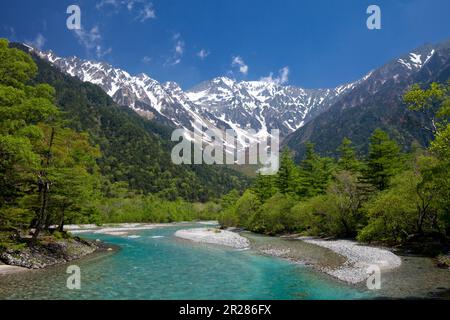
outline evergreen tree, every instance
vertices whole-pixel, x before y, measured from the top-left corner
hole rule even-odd
[[[326,193],[325,192],[328,184],[332,176],[333,166],[333,160],[326,157],[321,157],[315,152],[313,144],[309,143],[307,146],[306,158],[300,163],[300,184],[299,195],[303,198],[307,198]]]
[[[352,145],[352,141],[348,138],[344,138],[341,145],[338,150],[340,156],[338,162],[338,168],[345,171],[356,172],[361,170],[362,166],[361,162],[357,158],[356,152]]]
[[[280,166],[277,174],[276,181],[276,186],[279,192],[283,194],[288,194],[295,195],[298,189],[298,169],[295,163],[289,150],[285,148],[282,152],[280,159]]]
[[[277,181],[277,177],[274,175],[263,175],[259,173],[258,172],[258,176],[257,176],[253,185],[252,189],[257,196],[258,196],[259,200],[263,202],[265,201],[274,195],[278,190],[276,186]]]
[[[389,138],[388,134],[380,129],[376,129],[370,139],[369,152],[367,162],[367,167],[364,173],[364,181],[370,184],[380,191],[387,189],[389,187],[390,179],[401,170],[403,163],[403,156],[397,143]]]

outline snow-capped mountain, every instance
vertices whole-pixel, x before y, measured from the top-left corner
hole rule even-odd
[[[421,113],[408,110],[403,101],[403,95],[413,84],[418,83],[425,85],[435,82],[446,82],[450,76],[450,40],[434,45],[424,45],[398,58],[393,59],[388,63],[372,72],[355,87],[346,94],[337,100],[327,112],[322,113],[307,123],[300,129],[286,137],[284,141],[291,149],[297,153],[299,160],[304,155],[306,142],[314,143],[318,152],[329,155],[335,155],[338,147],[344,138],[350,138],[361,153],[367,152],[369,138],[376,128],[380,128],[386,131],[402,145],[408,148],[414,141],[426,146],[432,138],[430,132],[422,128],[431,126],[431,119]]]
[[[290,86],[283,86],[272,82],[260,81],[239,82],[225,77],[219,77],[203,83],[188,91],[183,91],[174,81],[162,84],[145,74],[141,74],[134,76],[123,70],[113,67],[106,63],[83,60],[76,57],[62,58],[57,56],[52,52],[42,52],[35,50],[38,54],[63,71],[81,80],[98,85],[118,104],[128,106],[144,117],[162,119],[176,127],[193,128],[194,122],[198,122],[208,128],[212,126],[222,129],[234,129],[238,134],[238,139],[244,143],[244,138],[248,137],[247,130],[252,129],[256,131],[257,137],[265,138],[269,135],[271,129],[280,129],[281,138],[294,131],[328,108],[340,97],[357,86],[358,82],[331,89],[306,89]]]
[[[266,134],[269,129],[279,129],[282,136],[286,136],[300,127],[315,115],[327,109],[334,101],[357,85],[358,82],[332,89],[306,89],[290,86],[283,86],[272,82],[258,81],[238,82],[224,77],[220,77],[203,83],[188,91],[187,95],[191,101],[212,113],[217,118],[228,124],[232,129],[237,126],[241,129],[253,129],[262,134]]]
[[[63,71],[82,80],[98,85],[118,104],[130,107],[142,116],[150,119],[155,118],[175,127],[193,128],[196,122],[207,128],[232,129],[236,130],[240,142],[245,145],[245,139],[254,136],[261,138],[267,137],[272,129],[280,129],[281,138],[286,137],[337,104],[345,106],[361,104],[367,96],[375,94],[389,81],[400,82],[421,70],[431,59],[436,51],[431,45],[427,45],[395,60],[391,63],[370,73],[358,81],[330,89],[305,89],[297,87],[280,85],[274,82],[262,81],[245,81],[239,82],[226,77],[220,77],[204,82],[189,90],[183,91],[178,84],[171,82],[162,84],[145,74],[141,74],[134,76],[123,70],[113,67],[106,63],[83,60],[76,57],[62,58],[57,56],[52,52],[40,52],[35,50],[38,54]],[[247,131],[252,128],[256,133],[250,136]]]

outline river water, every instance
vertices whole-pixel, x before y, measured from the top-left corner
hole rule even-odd
[[[92,234],[82,235],[88,238],[101,240],[120,247],[118,252],[104,254],[75,262],[81,268],[81,290],[69,290],[66,285],[67,277],[66,266],[53,267],[46,270],[32,271],[0,277],[0,299],[214,299],[358,299],[367,295],[360,290],[337,281],[330,277],[314,271],[307,267],[276,258],[263,256],[251,251],[244,251],[216,246],[197,244],[175,238],[173,233],[182,227],[177,226],[143,231],[133,234],[140,237],[134,238]]]
[[[339,281],[310,267],[281,259],[262,255],[255,250],[239,250],[211,245],[194,243],[174,237],[176,230],[199,225],[177,226],[160,228],[132,233],[132,237],[95,234],[86,234],[82,237],[101,240],[120,249],[113,252],[102,253],[73,263],[79,266],[81,271],[81,290],[69,290],[66,285],[69,276],[66,272],[68,265],[52,267],[47,269],[0,276],[0,299],[204,299],[209,300],[232,299],[361,299],[381,297],[423,297],[432,290],[443,290],[450,287],[450,271],[433,267],[430,259],[404,257],[402,266],[398,271],[385,275],[383,281],[383,290],[376,292],[367,290],[364,285],[352,286]],[[258,249],[266,247],[282,249],[290,248],[294,255],[308,257],[307,262],[332,265],[342,263],[342,258],[329,250],[307,244],[301,241],[296,242],[275,238],[246,234],[252,242],[252,247]]]

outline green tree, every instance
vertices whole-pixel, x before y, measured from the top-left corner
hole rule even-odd
[[[314,145],[309,143],[307,146],[306,158],[300,163],[299,182],[299,189],[298,193],[301,198],[308,198],[316,196],[316,195],[325,194],[327,186],[332,176],[334,165],[332,158],[320,157],[314,150]]]
[[[417,187],[420,181],[420,177],[413,172],[408,170],[400,174],[393,179],[391,188],[382,192],[365,204],[364,209],[367,213],[369,221],[367,226],[362,229],[357,238],[362,241],[381,241],[391,243],[401,243],[406,241],[409,235],[416,233],[418,228],[418,220],[421,214],[418,206],[421,200],[417,192]]]
[[[26,223],[30,214],[30,209],[20,207],[21,196],[29,192],[34,180],[40,183],[41,169],[46,160],[49,156],[48,152],[40,153],[39,144],[45,135],[40,124],[45,123],[52,123],[58,115],[58,111],[54,103],[54,91],[49,85],[41,85],[31,86],[27,84],[36,73],[37,69],[30,56],[17,49],[10,49],[8,41],[0,39],[0,161],[0,197],[2,201],[0,205],[0,226],[5,226],[9,224],[8,220],[12,212],[15,217],[12,221]],[[17,217],[18,213],[23,216],[23,219]]]
[[[25,228],[31,221],[35,231],[33,237],[37,238],[42,230],[47,229],[53,223],[58,223],[62,228],[66,216],[74,212],[81,212],[88,207],[87,202],[93,196],[98,185],[96,160],[100,155],[97,148],[91,146],[88,136],[64,127],[59,110],[55,104],[55,90],[47,84],[29,85],[37,71],[37,67],[29,55],[17,49],[9,48],[9,43],[5,40],[0,40],[0,181],[0,198],[4,201],[0,202],[0,227]],[[85,213],[93,214],[92,206]]]
[[[280,164],[279,169],[277,173],[276,180],[276,185],[277,189],[280,193],[285,194],[295,195],[297,191],[298,187],[298,168],[295,163],[289,150],[284,148],[280,157]]]
[[[431,127],[423,126],[424,129],[430,131],[436,136],[439,130],[444,130],[447,125],[450,115],[450,79],[446,85],[437,83],[432,83],[427,89],[423,89],[417,84],[413,85],[409,91],[404,96],[404,100],[410,110],[424,112],[431,120]]]
[[[239,191],[234,189],[223,197],[221,201],[221,213],[219,218],[219,222],[222,227],[234,227],[238,226],[240,221],[239,216],[236,212],[235,208],[236,204],[240,197]]]
[[[327,189],[326,194],[313,197],[296,204],[291,211],[297,222],[299,231],[304,232],[310,235],[321,236],[331,236],[352,237],[356,236],[357,232],[364,224],[365,220],[361,208],[365,200],[365,196],[360,187],[357,176],[348,171],[341,171],[336,174],[334,179]]]
[[[425,113],[431,119],[431,128],[426,127],[424,128],[434,133],[435,139],[431,142],[430,151],[436,157],[438,161],[430,162],[434,165],[429,165],[424,173],[426,183],[422,183],[423,188],[433,190],[433,196],[435,205],[443,212],[441,218],[445,223],[445,233],[450,235],[450,126],[449,122],[450,118],[450,80],[445,84],[432,83],[427,89],[423,89],[418,85],[414,85],[409,92],[405,94],[404,99],[409,109]]]
[[[236,214],[239,218],[238,226],[251,229],[251,223],[250,221],[253,216],[258,214],[261,209],[261,203],[258,196],[251,190],[247,190],[237,202],[234,210]]]
[[[276,178],[278,178],[274,175],[263,175],[259,173],[258,172],[258,176],[256,178],[252,187],[252,189],[258,197],[260,201],[264,202],[265,201],[274,195],[277,191],[276,182],[277,182]]]
[[[400,148],[397,143],[389,138],[388,134],[380,129],[376,129],[370,139],[369,152],[367,162],[367,167],[364,173],[364,180],[376,188],[376,189],[381,191],[387,189],[389,186],[390,179],[402,169],[404,160],[403,155],[400,151]]]
[[[277,193],[263,204],[260,210],[256,211],[250,219],[249,226],[251,231],[273,235],[295,231],[297,227],[296,221],[290,211],[295,204],[295,200],[291,196],[281,193]]]
[[[341,145],[338,150],[340,156],[338,162],[338,169],[345,171],[357,172],[362,169],[362,164],[357,157],[356,152],[352,145],[352,141],[348,138],[344,138]]]
[[[229,193],[222,197],[221,204],[222,208],[224,209],[233,208],[240,197],[240,194],[238,190],[234,189],[229,192]]]

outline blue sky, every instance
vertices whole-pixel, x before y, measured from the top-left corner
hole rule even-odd
[[[225,75],[241,80],[257,80],[270,75],[285,83],[308,88],[331,87],[358,79],[369,71],[422,44],[429,42],[434,43],[450,38],[450,0],[222,0],[46,0],[34,1],[16,0],[0,2],[0,37],[6,37],[12,40],[32,43],[46,50],[51,49],[61,56],[75,55],[85,58],[106,61],[133,74],[144,72],[159,81],[176,81],[185,89],[213,77]],[[80,5],[82,30],[75,32],[66,28],[66,8],[72,4]],[[381,8],[382,30],[368,30],[366,26],[366,8],[374,3]]]

